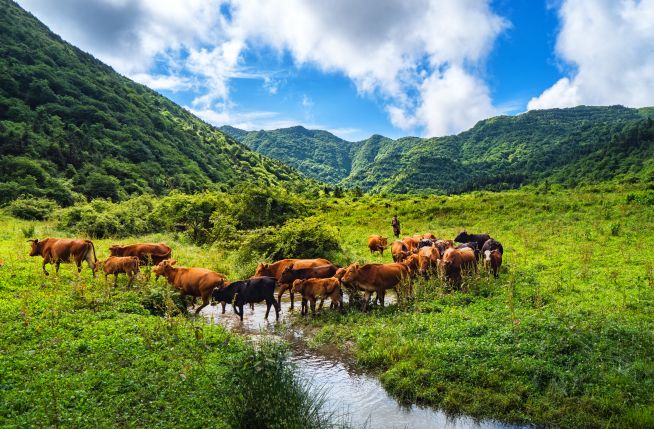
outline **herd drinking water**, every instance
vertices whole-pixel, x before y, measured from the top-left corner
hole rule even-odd
[[[478,271],[478,265],[483,260],[483,269],[497,277],[502,263],[503,245],[486,234],[469,234],[464,230],[452,240],[439,239],[432,233],[419,234],[394,241],[390,246],[393,262],[364,264],[353,263],[346,267],[340,267],[323,258],[309,259],[285,259],[270,263],[258,263],[254,276],[248,279],[230,282],[224,275],[204,268],[176,266],[176,260],[172,259],[172,249],[163,243],[141,243],[126,245],[111,245],[109,257],[103,261],[97,261],[94,244],[89,240],[49,238],[29,240],[31,244],[30,256],[43,256],[43,272],[48,275],[45,266],[50,262],[58,273],[60,263],[75,262],[79,274],[83,261],[87,262],[95,277],[96,271],[101,268],[107,277],[114,274],[114,286],[120,273],[125,273],[129,279],[128,288],[143,265],[152,266],[157,279],[161,275],[180,292],[183,300],[188,296],[202,300],[201,305],[195,309],[195,315],[212,302],[221,302],[224,314],[226,304],[231,303],[236,314],[243,320],[243,305],[266,301],[266,319],[272,306],[279,320],[280,301],[284,291],[289,290],[292,310],[294,306],[294,294],[299,293],[302,297],[302,315],[308,314],[308,307],[315,314],[317,300],[320,299],[320,309],[326,297],[330,299],[332,308],[343,309],[343,289],[350,291],[360,290],[364,293],[363,310],[366,311],[371,296],[375,292],[377,301],[383,306],[386,291],[393,288],[399,297],[401,286],[406,285],[409,297],[413,292],[412,280],[418,276],[442,278],[451,288],[461,287],[463,278]],[[368,247],[371,253],[378,252],[382,255],[388,247],[388,239],[380,235],[373,235],[368,238]],[[278,288],[277,299],[273,293]]]

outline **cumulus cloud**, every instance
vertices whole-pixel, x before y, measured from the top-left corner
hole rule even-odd
[[[271,48],[281,54],[289,54],[298,67],[309,64],[327,72],[341,73],[353,81],[360,95],[377,98],[386,106],[391,122],[396,126],[407,129],[420,129],[430,135],[441,135],[462,130],[498,110],[492,104],[487,86],[482,77],[483,64],[497,37],[508,25],[507,21],[493,12],[488,0],[330,0],[289,0],[278,2],[263,0],[196,0],[160,2],[156,0],[18,0],[66,39],[89,51],[121,72],[157,88],[175,90],[191,84],[198,95],[191,105],[194,110],[204,112],[212,109],[221,114],[229,114],[229,81],[235,77],[254,77],[262,80],[262,85],[272,93],[278,92],[278,86],[265,74],[243,74],[242,54],[249,49]],[[194,83],[183,77],[189,74],[198,78]],[[161,69],[173,77],[165,80]]]
[[[504,19],[494,14],[486,0],[361,0],[306,1],[292,0],[279,3],[262,0],[233,0],[233,19],[229,31],[232,37],[290,52],[298,66],[307,63],[316,65],[323,70],[343,73],[353,81],[361,94],[380,96],[388,105],[389,116],[394,125],[405,129],[421,127],[430,135],[440,135],[465,129],[480,119],[496,111],[490,101],[488,88],[479,77],[479,71],[497,36],[508,24]]]
[[[621,104],[636,107],[654,104],[654,0],[621,0],[565,0],[560,8],[561,29],[557,39],[556,51],[559,58],[571,67],[572,71],[538,96],[531,99],[527,109],[539,109],[555,107],[570,107],[582,104],[595,105]]]

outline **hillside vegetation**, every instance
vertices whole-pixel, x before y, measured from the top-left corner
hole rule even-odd
[[[60,39],[41,23],[10,0],[0,0],[0,205],[22,194],[48,197],[64,205],[70,204],[80,195],[121,200],[130,195],[148,193],[161,194],[173,189],[190,192],[208,189],[227,189],[239,183],[255,183],[262,186],[278,185],[296,189],[308,185],[307,181],[293,169],[253,152],[159,94],[118,74],[96,59]]]
[[[254,150],[293,166],[309,176],[334,184],[376,192],[399,193],[458,193],[474,190],[498,190],[515,188],[527,184],[549,182],[572,186],[614,179],[632,183],[639,182],[654,183],[654,126],[651,118],[654,114],[651,108],[633,109],[620,106],[602,107],[579,106],[575,108],[532,111],[516,116],[500,116],[481,121],[469,130],[458,135],[427,139],[407,137],[396,140],[377,135],[358,142],[348,142],[326,132],[298,127],[268,131],[246,132],[223,126],[224,131]]]

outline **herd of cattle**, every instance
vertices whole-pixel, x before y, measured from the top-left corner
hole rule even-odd
[[[156,277],[162,276],[180,292],[183,301],[188,296],[201,299],[202,303],[195,311],[195,315],[212,301],[222,303],[223,314],[227,303],[232,303],[234,311],[243,321],[243,305],[266,301],[266,319],[273,306],[278,320],[280,309],[279,302],[284,292],[289,289],[292,310],[294,306],[294,293],[302,295],[301,315],[306,315],[310,306],[313,315],[319,298],[321,308],[326,297],[331,299],[331,307],[343,309],[343,289],[364,291],[364,312],[373,293],[383,307],[386,290],[393,288],[398,295],[403,284],[408,285],[408,295],[412,294],[412,279],[418,276],[439,276],[452,286],[460,285],[464,275],[477,272],[478,263],[483,259],[483,267],[497,277],[502,262],[503,246],[487,234],[469,234],[464,230],[453,240],[438,239],[431,233],[421,234],[395,241],[390,245],[393,263],[352,264],[344,268],[333,264],[328,259],[285,259],[271,263],[258,263],[254,276],[248,279],[230,282],[224,275],[204,268],[190,267],[177,267],[170,247],[162,243],[141,243],[126,245],[113,245],[109,248],[110,256],[102,261],[98,261],[93,243],[89,240],[51,238],[31,240],[30,256],[43,256],[43,271],[47,276],[46,264],[54,264],[57,274],[61,262],[75,262],[80,273],[83,261],[87,262],[95,277],[97,269],[102,269],[106,278],[112,274],[116,286],[118,274],[125,273],[131,286],[142,265],[152,266]],[[373,234],[367,241],[371,253],[378,252],[382,255],[388,247],[388,238]],[[279,286],[276,299],[273,291]]]

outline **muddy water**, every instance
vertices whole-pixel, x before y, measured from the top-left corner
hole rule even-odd
[[[353,362],[337,350],[323,349],[315,351],[306,347],[303,340],[304,332],[290,325],[287,318],[290,306],[289,294],[285,294],[281,304],[280,321],[275,323],[275,315],[273,307],[267,321],[264,317],[266,308],[264,303],[255,305],[254,311],[245,306],[244,322],[240,322],[229,305],[225,314],[221,314],[221,305],[205,308],[201,313],[208,319],[242,335],[246,335],[256,340],[262,337],[283,339],[289,342],[292,352],[291,359],[297,364],[298,376],[325,398],[325,408],[337,417],[342,416],[355,427],[382,428],[411,428],[490,429],[513,428],[494,421],[477,421],[468,417],[448,417],[443,412],[426,407],[402,405],[388,394],[379,381],[373,376],[357,369]],[[386,297],[387,303],[396,301],[390,292]],[[296,299],[295,311],[299,312],[299,303]],[[323,311],[330,311],[327,303]]]

